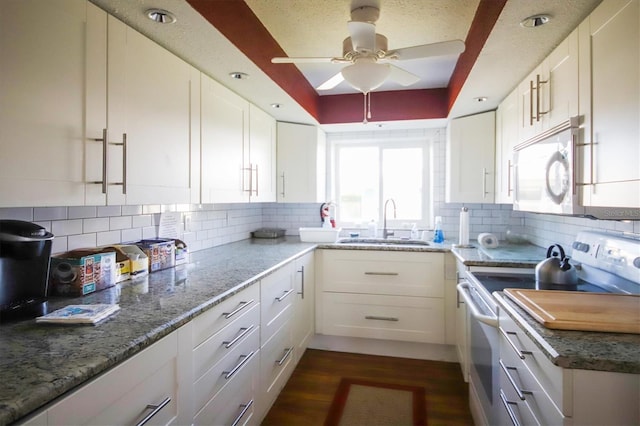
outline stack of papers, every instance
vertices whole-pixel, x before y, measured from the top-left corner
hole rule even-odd
[[[89,305],[70,305],[52,312],[46,315],[35,318],[37,323],[43,323],[95,324],[105,319],[120,309],[119,305],[115,304],[91,304]]]

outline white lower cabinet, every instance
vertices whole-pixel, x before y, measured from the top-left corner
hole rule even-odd
[[[137,424],[146,416],[152,416],[147,424],[159,425],[180,424],[178,410],[182,403],[178,383],[179,370],[178,349],[178,330],[100,376],[48,408],[47,413],[47,425],[80,425],[115,424],[126,425]]]
[[[446,342],[444,253],[429,253],[358,250],[319,250],[322,260],[320,264],[320,280],[322,284],[317,293],[316,330],[321,334],[442,344]]]

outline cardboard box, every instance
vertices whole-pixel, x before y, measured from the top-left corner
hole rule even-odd
[[[175,264],[176,266],[190,262],[189,261],[189,254],[187,246],[182,240],[175,239]]]
[[[149,265],[149,272],[153,272],[173,267],[175,266],[175,241],[170,239],[145,239],[147,240],[142,240],[135,243],[146,255],[148,257]]]
[[[71,296],[80,296],[114,286],[117,281],[117,272],[116,255],[114,251],[105,252],[100,249],[80,249],[51,257],[49,278],[52,292],[58,295]]]
[[[118,265],[120,276],[116,281],[119,282],[139,276],[147,275],[149,272],[149,261],[147,256],[137,245],[129,244],[117,244],[103,248],[115,251],[116,255],[116,261]]]

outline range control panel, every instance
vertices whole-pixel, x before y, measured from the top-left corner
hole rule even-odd
[[[640,240],[619,235],[592,231],[582,231],[577,235],[576,240],[572,245],[573,251],[571,258],[575,263],[579,263],[610,272],[626,279],[640,284]]]

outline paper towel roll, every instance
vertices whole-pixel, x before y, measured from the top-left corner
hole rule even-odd
[[[459,235],[459,246],[469,246],[469,212],[467,207],[463,207],[460,212]]]
[[[480,233],[478,236],[478,242],[482,247],[487,248],[494,248],[498,247],[498,239],[494,234],[488,233]]]

